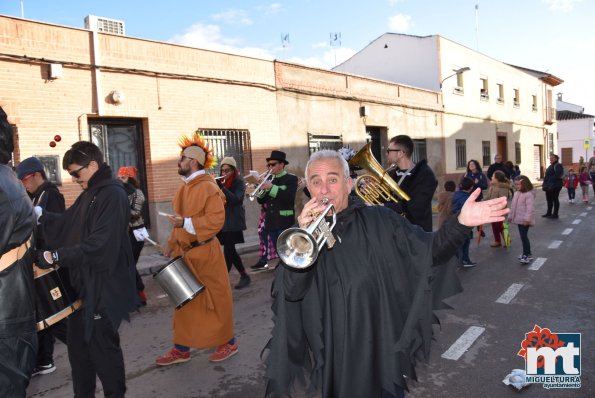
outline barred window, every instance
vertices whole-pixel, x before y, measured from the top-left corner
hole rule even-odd
[[[416,163],[424,159],[427,159],[427,148],[426,139],[413,139],[414,146],[414,150],[412,156],[412,161]]]
[[[308,139],[309,155],[321,150],[338,150],[343,147],[343,142],[342,135],[320,135],[308,133]]]
[[[459,168],[466,168],[467,161],[466,158],[466,140],[458,139],[456,141],[456,167]]]
[[[233,157],[236,161],[238,169],[242,176],[252,169],[252,157],[250,135],[249,130],[223,129],[199,129],[204,136],[206,141],[213,150],[215,155],[219,161],[225,157]]]
[[[482,165],[485,167],[490,165],[491,163],[491,154],[490,141],[482,141]]]
[[[520,164],[521,162],[521,145],[519,142],[515,142],[515,164]]]

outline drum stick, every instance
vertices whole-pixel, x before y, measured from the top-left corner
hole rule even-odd
[[[146,238],[144,239],[155,246],[159,246],[159,244],[148,237],[144,237]]]
[[[159,210],[158,215],[169,217],[173,217],[175,215],[167,213],[160,211]]]

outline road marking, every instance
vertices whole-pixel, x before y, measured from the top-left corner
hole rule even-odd
[[[590,207],[585,208],[588,210],[592,210],[592,207],[588,206]]]
[[[553,240],[548,247],[550,249],[555,249],[559,248],[559,246],[564,242],[559,240]]]
[[[587,212],[583,212],[578,215],[582,217],[583,217],[587,216]]]
[[[523,288],[524,284],[518,283],[513,283],[496,301],[496,303],[509,304],[519,291]]]
[[[442,358],[454,360],[458,360],[469,348],[475,341],[485,330],[483,327],[471,326],[453,343],[450,348],[441,355]]]
[[[547,259],[548,258],[536,258],[531,264],[528,268],[528,270],[530,270],[534,271],[539,270],[542,265],[544,264]]]
[[[577,219],[573,221],[572,224],[576,225],[581,223],[582,220],[581,219]]]
[[[565,229],[562,233],[562,235],[569,235],[573,230],[572,228],[569,228]]]

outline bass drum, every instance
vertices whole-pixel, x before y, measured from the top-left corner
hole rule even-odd
[[[169,262],[152,276],[155,280],[167,294],[177,310],[190,301],[200,293],[204,289],[204,285],[200,282],[188,268],[182,256],[178,256]]]
[[[67,289],[56,269],[41,269],[34,265],[33,266],[36,297],[36,329],[40,331],[49,327],[67,317],[77,310],[82,306],[81,300],[74,300],[75,297],[70,289]]]

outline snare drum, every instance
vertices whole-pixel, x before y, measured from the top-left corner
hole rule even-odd
[[[183,257],[178,256],[168,263],[152,276],[162,288],[166,292],[177,310],[190,301],[200,293],[204,289],[204,285],[200,283],[184,262]]]
[[[75,297],[67,291],[56,269],[41,269],[33,264],[33,271],[35,280],[36,302],[36,325],[38,332],[49,327],[67,317],[82,306],[82,300],[72,301]]]

